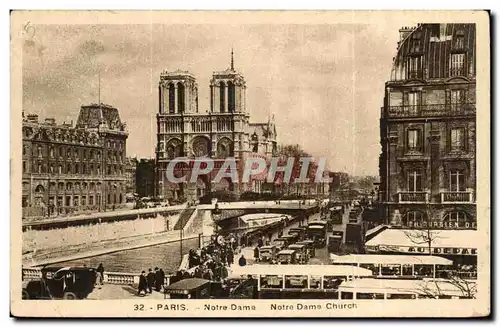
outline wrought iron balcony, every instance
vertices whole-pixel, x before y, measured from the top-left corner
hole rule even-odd
[[[473,203],[473,193],[469,191],[444,191],[446,192],[441,192],[441,203]]]
[[[386,108],[386,112],[382,112],[383,116],[396,118],[403,117],[428,117],[451,116],[461,116],[476,115],[476,110],[475,103],[459,103],[455,104],[441,104],[419,105],[390,106]]]
[[[429,202],[429,195],[428,193],[424,191],[416,192],[411,192],[405,191],[403,192],[399,192],[398,195],[398,203],[425,203]]]

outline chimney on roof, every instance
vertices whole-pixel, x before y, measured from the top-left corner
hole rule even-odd
[[[36,114],[29,114],[27,117],[28,122],[34,123],[38,123],[38,115]]]
[[[405,26],[400,29],[399,30],[400,36],[400,40],[398,41],[402,42],[414,29],[415,28]]]

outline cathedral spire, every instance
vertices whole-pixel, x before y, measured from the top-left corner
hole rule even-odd
[[[231,67],[230,67],[233,72],[234,70],[234,58],[233,47],[231,50]]]

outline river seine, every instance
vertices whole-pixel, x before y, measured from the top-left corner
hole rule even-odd
[[[143,270],[153,269],[156,267],[161,268],[167,273],[175,273],[181,262],[180,246],[180,242],[174,242],[165,244],[142,248],[117,252],[88,258],[58,263],[51,266],[83,266],[84,264],[88,267],[96,267],[101,263],[103,264],[105,271],[132,273],[139,273]],[[182,255],[187,254],[190,249],[198,247],[199,242],[197,238],[186,240],[182,242]]]

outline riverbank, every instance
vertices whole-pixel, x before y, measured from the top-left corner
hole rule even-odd
[[[84,244],[62,248],[48,250],[41,253],[39,252],[34,255],[23,257],[23,266],[30,267],[40,266],[81,259],[117,252],[142,248],[169,243],[178,242],[182,239],[186,241],[198,238],[198,234],[185,235],[181,235],[180,231],[171,231],[167,232],[146,235],[142,235],[90,244]]]

